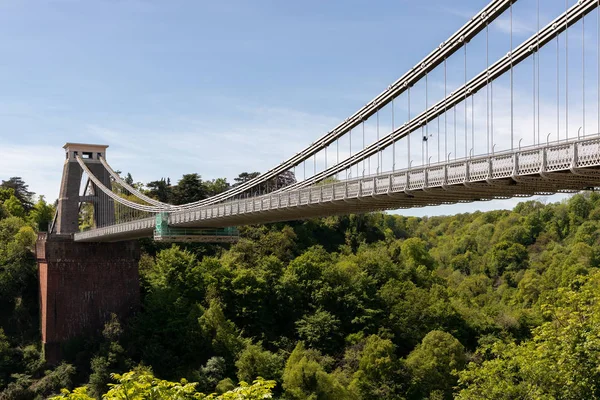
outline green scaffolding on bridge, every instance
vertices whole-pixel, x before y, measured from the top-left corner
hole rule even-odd
[[[174,227],[169,225],[169,212],[157,213],[154,235],[154,240],[164,242],[191,242],[214,243],[233,243],[239,241],[239,232],[236,227],[214,228],[196,228]]]

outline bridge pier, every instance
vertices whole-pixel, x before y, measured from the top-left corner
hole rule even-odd
[[[56,364],[62,358],[62,346],[68,339],[99,333],[113,312],[121,320],[128,318],[138,309],[140,301],[138,266],[140,251],[138,243],[134,241],[111,243],[80,243],[74,242],[71,235],[55,235],[39,234],[36,246],[36,253],[39,270],[39,293],[42,341],[46,362]]]

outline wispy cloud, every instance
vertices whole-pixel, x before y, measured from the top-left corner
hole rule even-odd
[[[208,124],[200,120],[185,118],[187,129],[179,132],[158,129],[150,130],[93,125],[88,127],[89,134],[95,141],[113,144],[106,157],[114,168],[131,173],[137,181],[146,182],[168,176],[175,181],[186,173],[199,172],[206,180],[224,176],[231,179],[244,171],[264,171],[275,166],[301,150],[328,130],[338,121],[334,118],[310,114],[282,108],[245,108],[244,112],[247,117],[239,121],[221,121]]]
[[[502,16],[495,21],[491,26],[499,31],[503,33],[510,34],[512,29],[514,35],[531,35],[537,32],[536,26],[531,24],[526,21],[519,18],[513,18],[512,23],[512,28],[511,27],[511,22],[510,17],[506,16]]]
[[[469,9],[454,7],[442,6],[440,7],[432,8],[433,11],[447,15],[458,17],[465,20],[469,20],[475,17],[480,10],[478,9]],[[516,35],[531,35],[537,31],[536,27],[525,20],[513,16],[512,25],[512,32]],[[495,20],[491,25],[494,28],[500,32],[510,34],[511,30],[511,25],[510,16],[504,15]]]
[[[58,196],[64,158],[63,153],[59,147],[51,146],[29,145],[12,145],[2,144],[0,148],[2,155],[0,158],[0,179],[6,180],[12,177],[17,176],[22,177],[25,182],[29,185],[30,189],[38,194],[45,195],[49,201],[54,201]]]
[[[454,6],[451,7],[447,6],[441,6],[437,7],[431,7],[430,9],[438,13],[459,17],[464,19],[469,20],[475,16],[479,10],[471,9],[465,9]]]

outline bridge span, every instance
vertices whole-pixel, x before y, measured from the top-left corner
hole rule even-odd
[[[209,205],[170,213],[168,221],[170,226],[185,228],[213,228],[301,219],[331,215],[468,202],[573,192],[600,186],[600,137],[595,136],[507,152],[439,163],[342,181],[321,184],[294,190],[286,190],[261,196]],[[74,240],[80,242],[108,242],[153,236],[156,218],[149,217],[82,232],[74,233]]]

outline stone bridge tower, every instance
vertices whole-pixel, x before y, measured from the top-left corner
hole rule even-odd
[[[112,243],[79,243],[74,241],[73,234],[79,231],[79,210],[82,203],[94,204],[94,222],[96,226],[111,225],[115,219],[113,200],[92,183],[92,195],[80,194],[83,171],[76,158],[80,155],[89,169],[101,183],[110,188],[110,176],[98,159],[106,156],[107,146],[98,145],[67,143],[64,147],[66,154],[56,215],[49,233],[39,233],[36,249],[39,273],[39,288],[42,342],[46,360],[52,364],[59,362],[64,355],[63,346],[72,339],[98,334],[114,312],[122,322],[139,308],[139,286],[138,263],[140,255],[139,244],[135,241],[128,241]]]
[[[107,145],[98,145],[67,143],[64,147],[66,154],[58,202],[56,221],[51,232],[60,235],[70,235],[79,231],[79,212],[81,203],[87,202],[94,204],[94,224],[99,227],[114,224],[114,205],[113,200],[98,188],[94,183],[90,182],[93,192],[93,196],[81,196],[80,191],[83,171],[76,158],[80,156],[92,173],[107,187],[111,188],[110,176],[98,159],[106,156]]]

